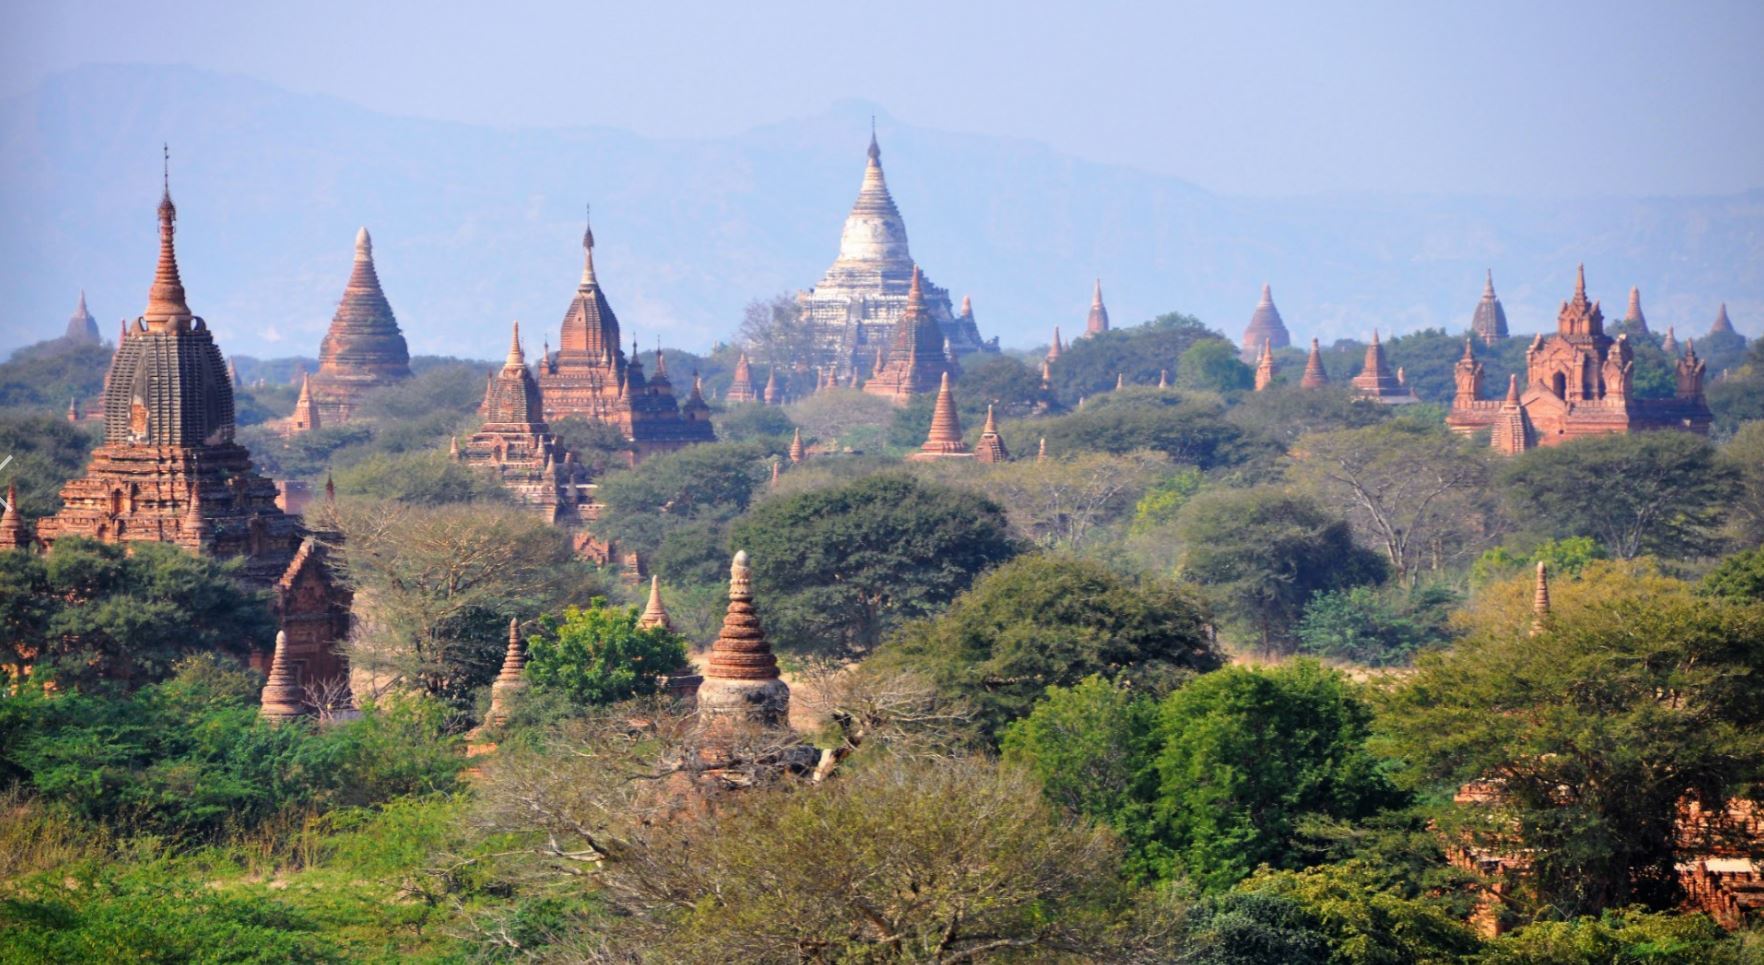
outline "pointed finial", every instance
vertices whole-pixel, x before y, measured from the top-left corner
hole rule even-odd
[[[1100,276],[1094,280],[1093,291],[1093,299],[1092,306],[1094,307],[1102,305],[1102,295],[1100,287]]]
[[[363,226],[358,229],[355,241],[355,256],[357,260],[372,260],[372,244],[371,237],[367,228]]]
[[[647,629],[652,628],[671,629],[671,621],[663,603],[659,588],[659,576],[653,574],[649,596],[646,606],[638,621],[638,627]]]
[[[1473,336],[1467,336],[1464,341],[1464,352],[1462,358],[1463,361],[1473,361],[1473,350],[1472,346]]]
[[[1520,393],[1516,374],[1510,374],[1509,379],[1509,384],[1506,401],[1510,405],[1517,405],[1520,400]]]
[[[1577,278],[1575,292],[1576,298],[1580,300],[1584,300],[1586,293],[1586,289],[1584,269],[1584,263],[1580,263],[1577,267]]]
[[[1492,281],[1492,268],[1486,270],[1484,297],[1494,298],[1494,289]]]
[[[1379,332],[1377,328],[1375,328],[1372,337],[1372,344],[1376,345],[1380,344]]]
[[[512,327],[511,346],[506,361],[507,366],[525,366],[524,355],[520,344],[520,340],[518,320],[514,320]]]
[[[876,120],[873,114],[871,120],[872,131],[867,153],[868,158],[872,162],[878,162],[880,154],[879,146],[876,133]]]
[[[1268,283],[1264,283],[1261,296],[1261,300],[1262,304],[1271,304],[1271,287]]]

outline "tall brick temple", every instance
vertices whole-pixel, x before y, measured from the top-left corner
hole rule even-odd
[[[363,395],[371,390],[411,377],[408,348],[389,303],[382,290],[373,258],[372,240],[365,226],[357,232],[352,270],[333,320],[320,348],[319,372],[310,378],[310,393],[322,426],[336,426],[350,422]]]
[[[683,409],[675,394],[659,346],[655,376],[646,378],[634,344],[629,358],[622,349],[619,322],[598,281],[593,258],[594,238],[590,225],[583,235],[584,265],[579,284],[563,319],[559,348],[540,358],[538,380],[545,420],[552,421],[573,416],[618,427],[632,447],[633,461],[695,443],[716,441],[706,405],[695,382]]]
[[[541,390],[527,367],[516,322],[504,367],[489,380],[483,405],[485,422],[462,449],[456,448],[454,455],[470,466],[492,472],[520,504],[554,524],[576,529],[591,520],[599,508],[592,502],[586,469],[553,435],[542,413]]]
[[[881,153],[873,131],[860,190],[844,224],[838,256],[817,285],[797,295],[798,306],[815,333],[816,357],[794,361],[831,369],[839,380],[847,380],[857,370],[868,368],[874,353],[893,342],[895,330],[907,309],[916,266],[910,253],[904,221],[888,189],[880,160]],[[969,301],[960,316],[953,313],[949,291],[921,278],[923,310],[937,326],[939,347],[945,338],[956,355],[998,351],[997,339],[982,340]]]
[[[297,518],[278,509],[276,484],[255,471],[248,451],[234,441],[234,397],[226,363],[205,321],[189,309],[176,258],[174,240],[176,214],[168,183],[159,206],[160,251],[146,311],[123,331],[106,378],[102,400],[105,434],[84,475],[63,486],[61,512],[38,523],[38,538],[49,553],[64,538],[82,537],[110,543],[169,542],[201,555],[243,559],[245,580],[271,590],[280,622],[289,633],[287,661],[299,680],[328,680],[346,675],[346,661],[333,651],[348,633],[350,594],[333,580],[325,559],[327,550]],[[255,661],[267,668],[268,649]]]
[[[1713,417],[1703,397],[1704,365],[1689,342],[1676,363],[1678,385],[1674,399],[1636,399],[1632,391],[1633,351],[1626,333],[1614,338],[1605,333],[1600,303],[1588,299],[1583,266],[1578,269],[1574,295],[1560,306],[1557,333],[1536,336],[1526,352],[1527,374],[1522,387],[1515,381],[1504,400],[1483,399],[1482,363],[1476,359],[1470,341],[1455,369],[1455,395],[1447,421],[1452,430],[1467,434],[1486,428],[1493,430],[1492,446],[1508,454],[1588,435],[1675,428],[1707,435]]]
[[[952,375],[959,374],[957,363],[945,353],[941,332],[929,308],[918,269],[914,267],[911,274],[906,305],[894,327],[887,353],[878,350],[876,371],[862,388],[867,393],[886,397],[898,405],[905,405],[916,395],[934,392]]]

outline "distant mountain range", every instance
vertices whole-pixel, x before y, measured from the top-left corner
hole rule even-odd
[[[175,67],[93,66],[61,74],[0,105],[0,289],[8,294],[0,351],[60,334],[82,288],[107,337],[142,309],[154,259],[160,141],[171,142],[172,191],[180,210],[179,254],[192,307],[210,321],[225,350],[263,356],[314,354],[349,272],[355,228],[372,230],[380,275],[414,352],[498,357],[511,319],[522,319],[530,342],[552,336],[579,277],[583,202],[593,202],[597,269],[627,334],[697,351],[732,336],[748,300],[814,284],[835,254],[842,220],[859,186],[871,114],[877,114],[885,169],[924,270],[956,296],[971,294],[982,333],[1022,347],[1081,329],[1096,275],[1117,325],[1179,309],[1237,337],[1267,281],[1296,341],[1466,325],[1490,266],[1515,332],[1549,326],[1582,260],[1594,295],[1619,317],[1630,285],[1639,283],[1651,325],[1704,333],[1723,299],[1743,334],[1764,333],[1764,189],[1728,197],[1531,200],[1453,197],[1339,196],[1272,199],[1222,196],[1173,178],[1082,160],[1030,141],[917,129],[866,103],[840,102],[821,115],[714,140],[656,139],[607,128],[504,129],[382,115],[333,98],[298,94],[243,77]]]

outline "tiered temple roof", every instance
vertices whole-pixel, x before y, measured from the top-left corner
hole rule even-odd
[[[914,395],[932,391],[951,374],[958,371],[956,364],[944,354],[942,333],[927,309],[919,271],[914,267],[905,308],[893,330],[893,338],[881,369],[864,386],[864,392],[889,398],[898,405],[906,405]]]
[[[352,270],[333,320],[320,348],[319,372],[310,380],[322,423],[334,426],[350,422],[363,396],[371,390],[411,377],[408,348],[378,279],[369,232],[364,226],[357,232]]]
[[[1419,401],[1391,370],[1387,363],[1378,332],[1374,330],[1371,342],[1367,349],[1362,373],[1352,378],[1351,383],[1356,394],[1388,404],[1402,404]]]
[[[203,555],[242,558],[245,580],[271,590],[283,625],[301,630],[289,642],[288,660],[301,680],[326,679],[346,672],[343,660],[333,650],[347,624],[347,594],[321,573],[295,587],[287,583],[306,535],[298,519],[278,508],[276,484],[254,471],[249,452],[235,442],[233,392],[227,366],[206,322],[190,310],[179,272],[174,241],[177,210],[169,195],[169,177],[158,211],[160,241],[158,262],[144,312],[122,334],[107,374],[103,396],[104,439],[93,452],[85,474],[63,486],[61,511],[38,522],[38,538],[48,551],[63,537],[82,537],[119,544],[144,541],[173,543]],[[256,660],[266,668],[271,655],[259,652]]]
[[[909,455],[909,460],[924,461],[948,458],[974,458],[974,454],[963,440],[963,434],[947,371],[942,377],[927,438],[919,450]]]
[[[1251,357],[1265,341],[1275,348],[1287,347],[1290,343],[1290,337],[1279,313],[1272,300],[1270,286],[1265,284],[1259,301],[1243,336],[1241,352],[1244,357]]]
[[[704,410],[682,411],[666,372],[665,361],[658,347],[655,377],[645,379],[635,343],[628,358],[622,348],[619,322],[598,280],[593,258],[594,236],[589,225],[583,235],[584,263],[581,278],[563,320],[559,348],[540,360],[538,382],[543,398],[543,417],[549,421],[574,416],[618,427],[632,446],[633,460],[698,442],[715,441],[714,432]]]
[[[1094,283],[1092,303],[1086,321],[1085,335],[1097,335],[1108,331],[1110,327],[1109,315],[1103,302],[1103,298],[1100,286],[1100,277]]]
[[[774,726],[783,725],[787,720],[790,698],[789,688],[783,681],[753,605],[750,573],[746,551],[738,551],[732,560],[728,608],[718,636],[712,646],[698,693],[698,710],[701,720],[714,721],[720,718]]]
[[[504,367],[490,379],[482,409],[486,421],[458,454],[466,464],[496,473],[501,483],[514,494],[518,501],[552,523],[572,527],[593,519],[594,512],[586,468],[556,440],[545,419],[540,388],[526,365],[516,322]]]
[[[1600,305],[1588,297],[1583,266],[1577,272],[1574,295],[1560,306],[1557,333],[1537,336],[1527,350],[1527,373],[1524,386],[1511,384],[1506,401],[1481,399],[1480,364],[1468,355],[1458,363],[1458,387],[1447,421],[1454,430],[1465,434],[1489,427],[1493,432],[1492,446],[1509,453],[1540,445],[1552,445],[1580,436],[1652,429],[1678,429],[1707,434],[1712,417],[1703,397],[1703,364],[1689,345],[1677,363],[1678,389],[1675,399],[1638,400],[1633,393],[1633,353],[1627,332],[1614,338],[1605,333]],[[1666,343],[1676,347],[1669,327]]]
[[[1485,344],[1491,345],[1508,337],[1508,327],[1504,309],[1494,289],[1492,281],[1492,268],[1487,273],[1484,290],[1472,317],[1471,332]]]
[[[873,132],[861,187],[843,228],[838,256],[815,287],[797,294],[798,305],[815,333],[815,356],[797,361],[810,366],[828,365],[843,377],[867,364],[876,347],[892,344],[897,325],[908,308],[909,290],[917,267],[911,257],[904,222],[886,184],[877,143]],[[949,292],[923,279],[922,308],[939,331],[938,345],[947,337],[957,355],[998,351],[996,339],[982,341],[969,305],[959,317],[952,312]]]

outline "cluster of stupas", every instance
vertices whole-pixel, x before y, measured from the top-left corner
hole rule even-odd
[[[76,536],[115,544],[168,542],[202,555],[243,560],[242,578],[271,592],[272,604],[286,634],[284,658],[299,683],[339,678],[347,671],[336,649],[348,631],[350,595],[333,577],[327,561],[329,543],[278,506],[276,485],[255,471],[248,451],[235,442],[233,379],[206,321],[190,310],[174,250],[177,211],[169,194],[169,173],[158,209],[160,243],[157,266],[145,309],[132,325],[124,324],[101,395],[105,433],[84,474],[62,487],[60,512],[38,521],[34,540],[25,536],[16,517],[2,525],[12,549],[35,545],[52,554],[58,541]],[[260,651],[252,661],[261,668],[269,666],[272,654]]]
[[[1633,392],[1633,351],[1628,330],[1612,337],[1606,333],[1600,304],[1588,297],[1583,266],[1577,270],[1574,294],[1560,306],[1555,334],[1535,336],[1526,351],[1527,373],[1523,387],[1513,376],[1502,401],[1483,398],[1483,364],[1475,358],[1472,339],[1466,339],[1464,355],[1455,366],[1455,393],[1447,424],[1462,434],[1489,428],[1494,448],[1510,454],[1583,436],[1657,429],[1677,429],[1707,434],[1713,418],[1703,394],[1704,365],[1689,342],[1676,362],[1676,395],[1669,399],[1637,399]],[[1637,291],[1632,289],[1628,323],[1645,327]],[[1666,351],[1676,354],[1676,342]]]
[[[826,370],[838,381],[850,385],[858,372],[870,366],[872,357],[885,350],[892,359],[900,340],[896,330],[904,323],[929,327],[931,337],[914,336],[942,356],[946,342],[951,356],[998,351],[997,339],[983,340],[975,323],[971,301],[964,297],[960,313],[953,312],[949,292],[925,279],[910,254],[904,221],[890,193],[881,167],[879,146],[872,131],[861,188],[843,227],[838,256],[815,287],[798,293],[797,302],[814,335],[814,358],[791,361]],[[936,385],[937,373],[931,374],[930,385],[918,391],[930,391]]]

